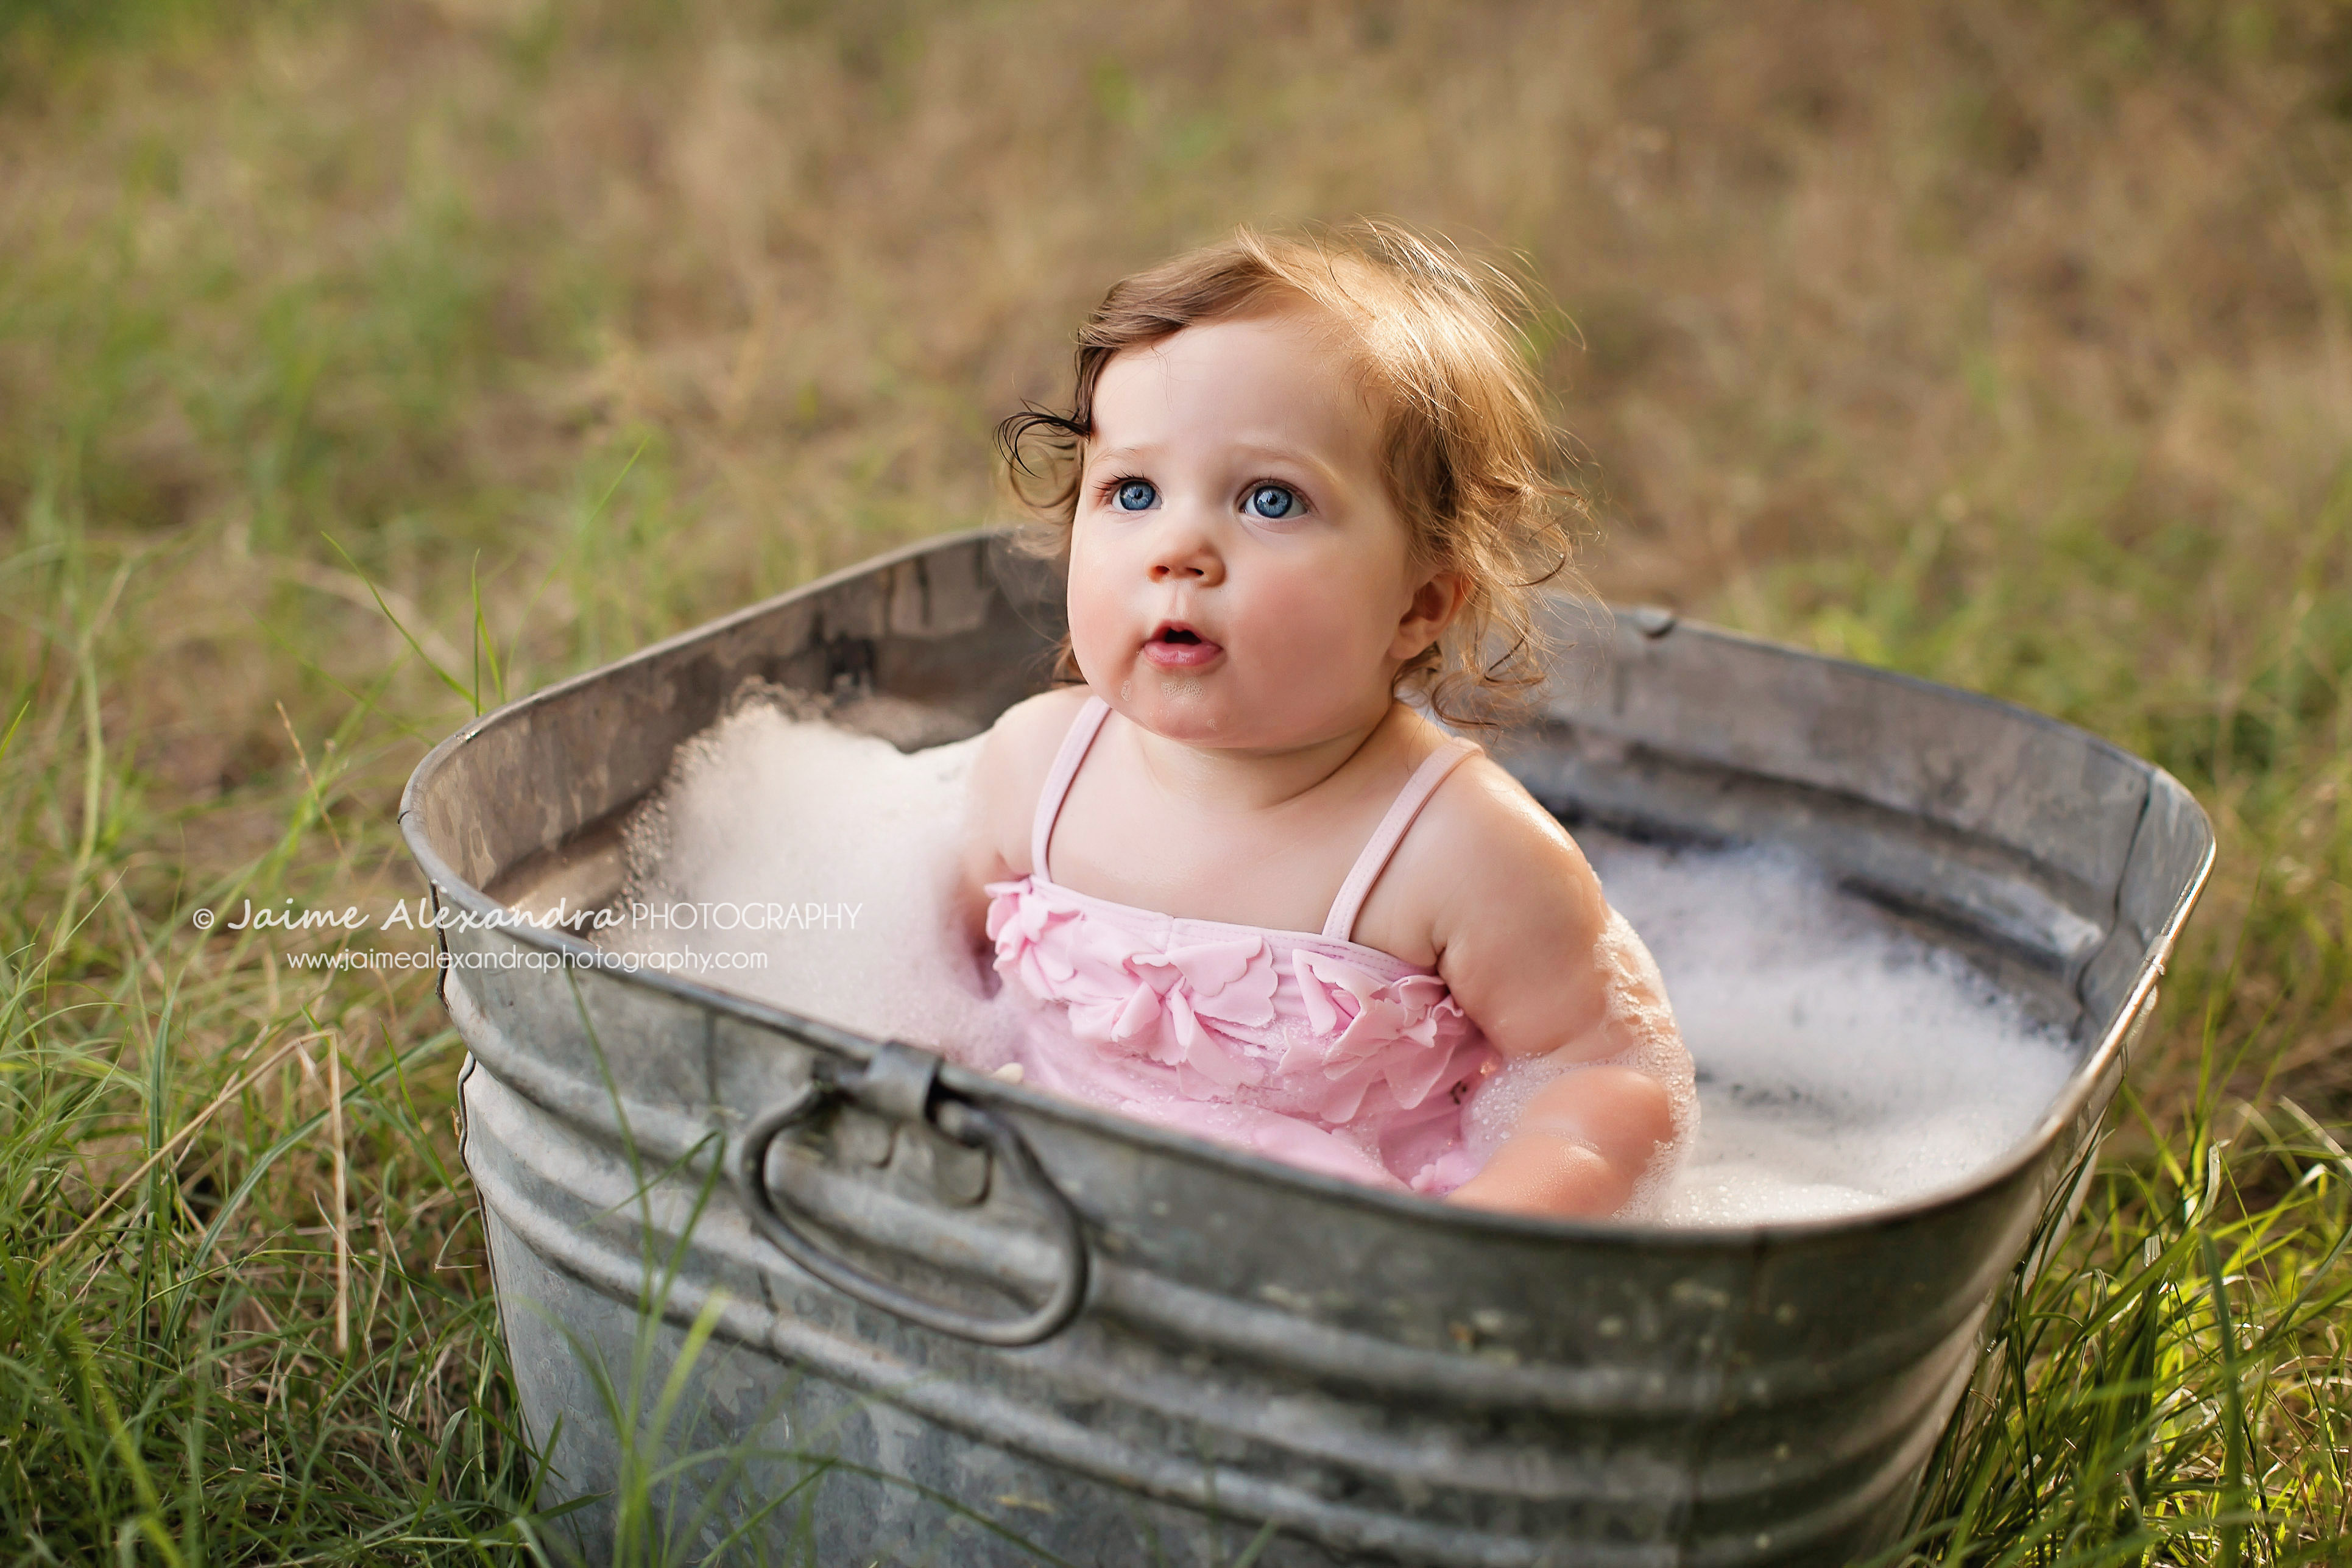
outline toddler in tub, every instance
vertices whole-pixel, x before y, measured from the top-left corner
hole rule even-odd
[[[1450,722],[1489,723],[1542,679],[1534,585],[1566,565],[1568,539],[1548,470],[1554,437],[1513,322],[1524,301],[1510,281],[1390,224],[1365,225],[1307,242],[1243,232],[1118,283],[1081,331],[1073,407],[1006,420],[1003,441],[1067,574],[1066,685],[1013,706],[995,722],[973,770],[961,894],[1003,980],[1034,1008],[1008,1075],[1038,1088],[1330,1173],[1488,1208],[1559,1216],[1616,1215],[1664,1180],[1692,1131],[1691,1070],[1653,963],[1559,824],[1486,754],[1400,699],[1410,691]],[[1482,1163],[1465,1135],[1465,1103],[1508,1063],[1518,1118]]]

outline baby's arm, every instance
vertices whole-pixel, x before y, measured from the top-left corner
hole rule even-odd
[[[1455,1000],[1509,1062],[1549,1054],[1568,1068],[1536,1092],[1506,1143],[1448,1200],[1475,1206],[1551,1216],[1603,1216],[1621,1209],[1675,1131],[1673,1097],[1655,1073],[1664,1068],[1687,1079],[1688,1059],[1675,1033],[1656,969],[1629,925],[1609,909],[1589,864],[1558,823],[1493,763],[1474,758],[1431,804],[1432,822],[1407,840],[1423,864],[1452,868],[1437,896],[1434,930],[1441,973]]]

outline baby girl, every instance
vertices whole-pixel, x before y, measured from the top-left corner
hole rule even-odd
[[[1432,721],[1475,728],[1507,716],[1543,679],[1536,585],[1566,564],[1561,489],[1547,478],[1554,437],[1513,322],[1525,300],[1507,279],[1385,223],[1305,242],[1240,233],[1118,283],[1082,331],[1071,412],[1015,415],[1003,430],[1017,475],[1048,482],[1034,501],[1067,576],[1066,684],[1011,708],[994,723],[974,767],[962,889],[975,937],[983,921],[998,971],[1034,1005],[1011,1075],[1033,1086],[1329,1173],[1484,1207],[1560,1217],[1615,1215],[1665,1174],[1692,1131],[1691,1071],[1654,964],[1565,831],[1480,746]],[[1483,1164],[1469,1143],[1465,1106],[1506,1064],[1527,1063],[1505,1081],[1534,1092]]]

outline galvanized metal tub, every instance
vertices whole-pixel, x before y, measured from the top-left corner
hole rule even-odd
[[[715,623],[474,721],[424,760],[403,797],[403,829],[444,914],[445,1000],[469,1046],[464,1151],[487,1220],[494,1279],[527,1422],[552,1464],[544,1500],[599,1497],[562,1522],[591,1559],[610,1556],[619,1496],[639,1491],[681,1550],[756,1542],[770,1559],[823,1563],[1351,1563],[1663,1565],[1840,1563],[1889,1540],[1972,1367],[1990,1303],[2073,1194],[2165,958],[2211,863],[2210,824],[2169,775],[2076,729],[1973,695],[1640,612],[1593,621],[1556,607],[1580,646],[1507,762],[1564,821],[1672,842],[1781,844],[1977,964],[2076,1042],[2080,1065],[2034,1133],[1964,1186],[1847,1221],[1705,1232],[1512,1220],[1371,1191],[1125,1121],[671,976],[594,967],[595,950],[561,926],[499,925],[504,911],[594,909],[620,886],[617,824],[748,679],[881,702],[902,745],[961,737],[1042,684],[1061,618],[1058,583],[993,535],[973,533],[905,551]],[[670,1425],[655,1406],[686,1349]]]

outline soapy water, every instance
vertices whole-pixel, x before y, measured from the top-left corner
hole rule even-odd
[[[1643,1217],[1675,1226],[1738,1226],[1835,1217],[1901,1201],[1958,1183],[2030,1132],[2070,1076],[2075,1058],[2062,1031],[2036,1022],[1954,953],[1931,947],[1781,853],[1669,851],[1583,831],[1577,836],[1614,907],[1654,954],[1697,1074],[1698,1127],[1679,1167],[1639,1205]],[[700,910],[661,924],[641,921],[601,933],[603,946],[644,953],[723,952],[765,961],[710,971],[715,984],[871,1037],[923,1044],[981,1071],[1010,1062],[1025,1015],[951,919],[966,777],[981,738],[903,753],[887,741],[795,713],[793,698],[749,701],[681,749],[667,784],[628,828],[626,903]],[[1531,1063],[1507,1068],[1478,1090],[1465,1122],[1472,1152],[1490,1152],[1551,1070]]]
[[[2077,1058],[2063,1031],[2034,1020],[1952,951],[1934,948],[1852,897],[1839,895],[1796,857],[1767,852],[1672,852],[1587,835],[1579,837],[1612,902],[1652,947],[1699,1079],[1700,1130],[1659,1214],[1667,1224],[1726,1226],[1834,1217],[1923,1194],[1964,1180],[2031,1132],[2068,1080]]]

